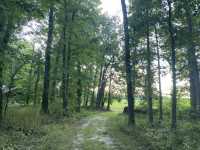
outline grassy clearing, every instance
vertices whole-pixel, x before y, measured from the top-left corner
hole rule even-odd
[[[107,125],[109,128],[109,133],[112,137],[116,139],[117,142],[121,143],[122,147],[121,149],[128,150],[186,150],[199,150],[200,134],[200,119],[193,119],[189,116],[190,110],[189,112],[190,105],[189,101],[185,100],[178,100],[178,114],[177,112],[178,119],[178,128],[176,131],[172,132],[170,128],[170,108],[171,104],[169,100],[164,100],[164,121],[160,124],[158,121],[158,112],[156,111],[154,112],[155,118],[155,122],[154,127],[149,127],[147,120],[147,114],[136,114],[136,122],[137,122],[136,126],[132,127],[127,126],[127,116],[120,113],[116,114],[117,113],[110,113],[110,119]],[[112,110],[120,110],[122,111],[124,106],[126,106],[126,102],[118,103],[115,102],[112,106]],[[136,107],[138,109],[146,109],[145,103],[137,102]],[[156,101],[154,104],[154,110],[158,108],[158,104]]]

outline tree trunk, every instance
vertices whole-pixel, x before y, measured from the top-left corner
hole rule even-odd
[[[38,58],[37,62],[38,60],[37,65],[36,74],[36,78],[34,86],[34,96],[33,101],[35,106],[38,102],[38,99],[37,101],[38,97],[38,88],[39,84],[38,86],[40,79],[40,59],[39,61],[40,57],[38,57]]]
[[[5,48],[6,48],[10,38],[10,34],[12,29],[12,18],[8,18],[7,13],[6,15],[6,10],[5,12],[3,8],[0,12],[1,12],[2,22],[0,22],[0,27],[1,25],[0,32],[1,36],[0,37],[0,124],[1,124],[3,117],[3,73],[4,65],[4,61],[5,57],[4,59]]]
[[[146,33],[147,43],[147,52],[146,56],[147,62],[147,93],[148,109],[148,113],[149,121],[152,126],[153,123],[153,116],[152,101],[152,72],[151,67],[152,63],[151,61],[152,57],[151,59],[152,56],[150,48],[150,42],[149,23],[147,23],[147,29]]]
[[[79,112],[80,112],[81,108],[81,103],[82,89],[81,74],[81,68],[80,63],[78,60],[77,71],[78,78],[77,85],[77,106],[76,111]]]
[[[170,36],[171,42],[171,61],[172,77],[173,84],[172,93],[172,126],[171,124],[172,129],[175,129],[176,127],[176,114],[177,100],[176,83],[176,58],[175,41],[175,35],[172,23],[172,2],[171,0],[167,0],[169,9],[168,12],[168,23]]]
[[[198,66],[197,61],[196,52],[193,40],[193,31],[192,16],[189,8],[187,8],[186,12],[187,16],[188,34],[188,42],[187,46],[188,46],[187,54],[189,71],[190,87],[190,91],[192,108],[194,111],[198,110],[199,112],[200,108],[200,84],[199,77]]]
[[[107,66],[106,65],[102,68],[104,68],[103,71],[101,78],[100,85],[97,93],[96,104],[96,108],[99,109],[101,108],[102,101],[104,97],[104,95],[106,84],[106,76],[105,78],[107,70]]]
[[[96,68],[96,69],[93,81],[93,88],[92,92],[91,101],[90,107],[93,108],[94,107],[95,97],[95,88],[97,77],[98,72],[98,68]]]
[[[135,124],[134,106],[133,94],[132,87],[132,75],[130,59],[130,55],[129,40],[128,22],[127,11],[125,0],[121,0],[122,9],[123,13],[124,32],[125,36],[125,60],[126,72],[127,88],[128,103],[128,107],[129,121],[128,120],[129,124],[129,125],[134,124]]]
[[[67,48],[66,44],[67,40],[66,42],[66,34],[67,18],[67,12],[66,8],[67,10],[66,6],[67,8],[66,0],[64,0],[64,13],[65,13],[63,28],[63,42],[62,57],[63,57],[62,60],[63,71],[62,80],[62,90],[63,106],[63,115],[66,115],[67,111],[67,106],[68,102],[66,101],[68,101],[67,96],[67,69],[66,54],[66,46]]]
[[[98,110],[99,97],[99,93],[102,81],[103,69],[103,65],[101,65],[99,79],[98,86],[96,100],[96,107]]]
[[[155,26],[156,43],[157,55],[157,59],[158,63],[157,61],[158,67],[157,65],[158,73],[158,77],[159,91],[159,120],[162,121],[163,119],[163,99],[162,92],[161,83],[162,85],[161,80],[161,69],[160,60],[160,56],[159,41],[158,36],[157,27]]]
[[[60,47],[59,45],[57,52],[56,53],[55,64],[54,62],[53,76],[51,88],[51,103],[54,102],[55,102],[56,96],[56,88],[57,80],[58,76],[57,78],[58,74],[58,66],[60,54],[60,49],[59,51]]]
[[[110,77],[109,86],[108,99],[107,108],[108,112],[110,110],[111,100],[111,95],[112,81],[112,73],[110,73]]]
[[[133,76],[132,74],[133,79],[132,83],[133,87],[133,101],[135,101],[135,97],[136,83],[136,73],[137,75],[136,69],[137,57],[136,59],[137,55],[137,50],[136,41],[134,39],[134,37],[133,37],[134,47],[132,59],[132,61],[133,67],[132,65],[133,72]],[[133,36],[136,36],[135,35],[135,27],[134,30]]]
[[[46,114],[50,113],[49,112],[48,106],[49,90],[49,86],[50,70],[50,53],[52,44],[53,36],[53,21],[54,21],[53,17],[54,13],[53,11],[53,7],[52,6],[49,10],[49,23],[48,32],[47,47],[45,53],[45,64],[44,81],[43,93],[42,102],[42,112]]]
[[[3,118],[3,61],[0,60],[0,124]],[[1,55],[3,54],[1,53],[0,53]],[[1,57],[2,59],[2,56]]]

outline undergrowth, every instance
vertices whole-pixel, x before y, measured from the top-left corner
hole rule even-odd
[[[110,113],[110,119],[107,125],[109,127],[109,131],[112,137],[122,146],[121,149],[128,150],[198,150],[200,141],[200,120],[196,118],[194,119],[190,117],[189,102],[184,100],[185,101],[178,101],[178,108],[177,119],[178,125],[176,130],[172,131],[170,127],[171,120],[170,119],[170,114],[171,109],[170,108],[171,104],[170,101],[165,101],[164,106],[164,120],[160,123],[158,120],[158,113],[159,112],[155,111],[154,116],[154,123],[153,127],[149,125],[148,121],[147,114],[136,113],[136,126],[127,126],[128,119],[127,121],[127,116],[121,113],[116,114]],[[146,109],[146,104],[142,102],[136,104],[136,109]],[[154,105],[154,109],[157,109],[159,103],[155,102]],[[118,105],[117,103],[113,105]]]
[[[53,105],[49,107],[51,111],[49,115],[42,115],[40,112],[40,108],[36,106],[37,107],[31,106],[24,106],[10,107],[2,124],[0,130],[0,150],[56,150],[54,149],[63,150],[69,149],[72,145],[73,136],[75,136],[77,132],[75,128],[79,120],[84,117],[95,114],[97,112],[90,112],[83,109],[81,113],[75,113],[71,114],[67,117],[62,116],[62,107],[57,105]]]

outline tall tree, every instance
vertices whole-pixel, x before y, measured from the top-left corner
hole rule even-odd
[[[160,52],[159,39],[158,35],[157,26],[155,25],[154,29],[155,28],[156,44],[156,48],[157,52],[156,50],[157,58],[157,62],[158,76],[159,92],[159,119],[160,121],[163,120],[163,101],[162,90],[161,75],[161,69],[160,56]]]
[[[126,73],[127,89],[128,105],[129,123],[130,124],[135,124],[135,119],[134,108],[133,93],[132,89],[133,91],[132,84],[132,73],[130,52],[129,43],[129,38],[128,21],[127,12],[127,8],[125,0],[121,0],[121,3],[123,15],[124,32],[125,37],[124,41],[125,51],[125,59]]]
[[[177,82],[176,79],[176,57],[175,40],[175,35],[174,28],[172,22],[173,17],[172,13],[173,15],[172,8],[172,2],[173,4],[172,0],[167,0],[168,10],[168,27],[170,36],[171,52],[171,61],[172,77],[173,86],[172,89],[172,122],[171,126],[173,130],[174,129],[176,128],[176,117],[177,101],[177,93],[176,89],[177,91],[176,82]]]
[[[6,2],[3,2],[3,9],[1,9],[0,14],[1,14],[0,16],[2,20],[0,23],[0,28],[1,26],[0,31],[0,124],[3,118],[3,73],[5,60],[4,56],[5,58],[5,50],[7,47],[8,41],[9,43],[10,36],[12,29],[12,21],[13,23],[12,16],[13,12],[11,12],[11,16],[8,16],[7,12],[5,8],[6,8],[5,5],[6,7]]]
[[[188,38],[187,51],[189,71],[190,84],[191,100],[192,104],[192,108],[194,111],[198,110],[199,112],[200,108],[200,88],[199,71],[197,61],[196,51],[194,43],[193,32],[194,32],[193,25],[192,16],[192,12],[190,7],[190,3],[186,4],[185,2],[186,9],[187,27]]]
[[[49,11],[49,17],[48,24],[49,22],[48,31],[47,45],[45,53],[45,64],[44,81],[43,93],[42,102],[42,112],[46,114],[49,113],[48,105],[49,97],[49,85],[50,73],[50,69],[51,53],[50,55],[51,51],[53,38],[53,31],[54,17],[54,13],[53,6],[50,6]]]
[[[62,30],[63,34],[63,39],[62,43],[63,41],[62,56],[62,72],[63,70],[62,77],[62,90],[63,106],[63,114],[66,115],[67,111],[67,106],[68,102],[67,95],[67,69],[66,71],[67,67],[66,60],[67,48],[66,41],[67,43],[66,39],[67,39],[66,35],[67,17],[67,4],[66,0],[64,0],[64,10],[63,31]]]
[[[153,116],[152,101],[153,97],[152,99],[152,72],[151,67],[152,63],[151,60],[152,56],[150,48],[150,28],[149,21],[147,21],[146,27],[146,31],[147,47],[146,59],[147,61],[147,92],[148,108],[149,121],[152,125],[153,121]],[[149,16],[149,11],[147,10],[146,9],[147,17]]]

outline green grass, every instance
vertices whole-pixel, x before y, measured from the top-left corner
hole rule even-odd
[[[69,118],[62,117],[62,112],[61,105],[50,106],[51,111],[49,116],[41,115],[39,107],[30,107],[28,106],[24,107],[20,106],[16,107],[10,107],[7,115],[4,121],[5,125],[0,131],[0,149],[5,149],[28,150],[26,149],[35,150],[71,150],[73,145],[73,140],[76,139],[77,132],[81,131],[76,129],[81,127],[79,120],[83,118],[89,117],[93,115],[97,116],[98,115],[108,118],[108,121],[105,122],[108,134],[115,140],[120,150],[198,150],[200,141],[200,123],[199,119],[190,117],[190,102],[187,100],[178,100],[177,122],[178,124],[176,132],[172,132],[170,127],[171,121],[171,103],[170,99],[165,99],[163,104],[164,116],[164,121],[159,124],[158,117],[158,102],[156,99],[153,106],[154,110],[154,126],[152,127],[148,124],[147,114],[141,113],[136,113],[136,126],[127,126],[127,116],[122,114],[123,108],[128,105],[126,99],[119,102],[115,100],[113,101],[110,112],[102,112],[88,111],[83,109],[81,113],[71,113]],[[85,140],[82,146],[83,150],[105,150],[110,149],[100,142],[94,142],[90,140]],[[98,125],[94,125],[94,127],[88,127],[82,131],[85,136],[88,137],[94,133]],[[146,102],[136,101],[136,108],[146,110],[147,106]]]
[[[13,149],[20,150],[29,150],[27,149],[34,150],[62,150],[71,149],[72,145],[72,141],[77,132],[76,127],[78,124],[80,119],[92,115],[94,115],[98,112],[87,111],[83,109],[81,113],[74,113],[69,116],[71,117],[62,117],[61,111],[55,113],[57,108],[51,108],[51,113],[49,116],[40,114],[40,107],[24,106],[18,106],[16,107],[10,107],[5,119],[4,118],[4,123],[2,128],[0,128],[0,149],[13,150]]]
[[[127,121],[127,116],[120,113],[116,114],[117,113],[110,113],[110,119],[107,125],[109,128],[109,133],[114,139],[115,137],[116,142],[121,143],[120,145],[123,145],[121,149],[128,150],[198,150],[200,141],[200,120],[196,118],[197,119],[193,119],[189,116],[190,108],[190,102],[187,100],[179,100],[177,106],[178,104],[177,121],[178,125],[176,131],[172,131],[170,127],[171,119],[170,121],[171,115],[171,103],[169,99],[165,99],[163,104],[164,114],[164,119],[162,123],[158,123],[158,114],[157,110],[154,114],[154,126],[152,127],[148,124],[147,114],[140,114],[136,113],[136,125],[131,127],[127,125],[128,119]],[[115,102],[112,106],[112,110],[121,110],[118,112],[122,112],[123,107],[127,105],[125,102],[119,103]],[[136,101],[136,109],[146,109],[146,104],[142,102],[143,103]],[[158,101],[154,101],[154,109],[158,109]]]

